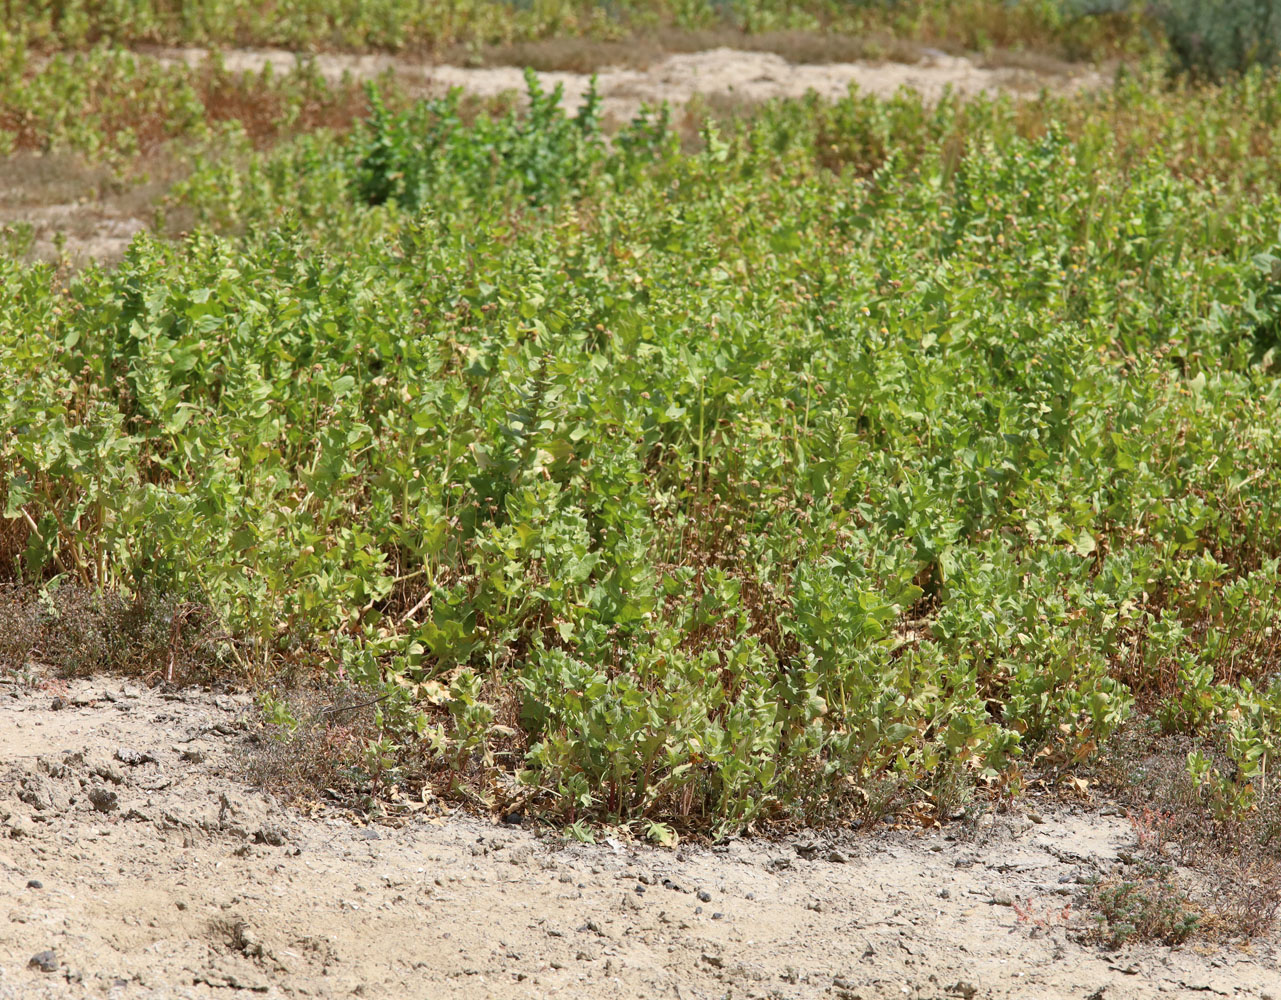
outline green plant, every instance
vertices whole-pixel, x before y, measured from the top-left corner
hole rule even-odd
[[[1182,943],[1197,931],[1203,920],[1202,911],[1192,903],[1184,892],[1171,882],[1169,868],[1153,867],[1141,878],[1110,882],[1099,881],[1089,888],[1089,903],[1096,912],[1096,927],[1092,935],[1106,947],[1116,949],[1132,943],[1147,942],[1175,945]]]
[[[545,93],[532,69],[525,72],[529,106],[522,112],[513,110],[496,120],[483,116],[465,127],[458,112],[462,92],[456,88],[444,100],[420,102],[395,115],[388,111],[376,86],[368,88],[371,116],[353,151],[357,162],[355,182],[359,196],[375,206],[390,201],[411,212],[444,201],[469,203],[512,187],[535,206],[581,194],[581,186],[604,155],[599,122],[600,102],[593,83],[576,115],[570,119],[561,108],[562,87]]]
[[[117,267],[67,272],[0,257],[0,511],[0,571],[27,590],[72,585],[88,595],[150,595],[198,611],[221,671],[251,685],[328,668],[372,707],[349,766],[365,783],[416,776],[469,799],[515,795],[547,816],[628,824],[648,836],[879,816],[912,798],[953,813],[973,787],[1019,788],[1022,769],[1079,767],[1140,714],[1205,751],[1189,763],[1225,821],[1265,804],[1281,701],[1273,675],[1281,505],[1281,388],[1260,335],[1275,318],[1279,81],[1256,70],[1222,90],[1162,90],[1154,77],[1126,77],[1107,94],[925,103],[915,96],[775,102],[743,122],[704,123],[697,146],[683,149],[663,111],[648,114],[605,143],[592,104],[573,118],[536,90],[528,108],[469,117],[455,99],[400,107],[373,91],[371,120],[349,133],[321,131],[263,151],[233,128],[223,151],[207,150],[170,205],[208,223],[180,242],[140,236]],[[146,648],[168,654],[154,627]]]

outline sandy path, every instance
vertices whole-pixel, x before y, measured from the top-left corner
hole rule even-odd
[[[75,683],[55,712],[52,695],[0,684],[0,997],[178,997],[605,998],[1030,998],[1265,997],[1281,983],[1275,939],[1240,950],[1138,948],[1114,954],[1076,943],[1058,916],[1039,929],[1009,903],[1029,900],[1038,914],[1060,913],[1086,875],[1119,866],[1118,852],[1134,845],[1127,822],[1091,811],[1047,811],[1040,824],[1010,813],[971,834],[886,832],[837,839],[749,840],[672,851],[615,841],[588,847],[428,806],[392,825],[361,827],[323,809],[305,816],[230,777],[253,748],[257,727],[246,699],[190,691],[166,694],[108,679]]]

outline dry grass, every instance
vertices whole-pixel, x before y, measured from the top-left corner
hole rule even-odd
[[[115,593],[96,593],[72,584],[42,590],[14,584],[0,584],[0,669],[13,672],[42,668],[62,677],[88,676],[103,670],[138,677],[148,683],[182,684],[237,680],[225,635],[205,607],[168,596],[144,595],[131,598]]]
[[[246,763],[246,777],[254,784],[286,799],[297,802],[313,800],[325,791],[344,799],[369,790],[369,775],[364,772],[365,749],[378,735],[375,719],[376,707],[358,693],[336,684],[292,691],[287,698],[288,709],[296,721],[294,727],[268,723],[269,734]]]
[[[1210,749],[1184,736],[1158,735],[1138,722],[1114,737],[1102,759],[1099,776],[1127,807],[1143,867],[1163,874],[1146,878],[1147,889],[1128,890],[1129,903],[1142,911],[1140,894],[1159,896],[1159,882],[1168,896],[1181,898],[1186,908],[1199,913],[1195,934],[1218,939],[1251,939],[1272,930],[1281,911],[1281,792],[1271,786],[1259,789],[1254,808],[1245,813],[1224,809],[1188,776],[1186,758],[1191,749],[1213,756]],[[1186,873],[1183,885],[1173,879],[1172,863]],[[1158,932],[1141,932],[1143,939],[1162,939]],[[1230,763],[1220,757],[1215,764],[1231,773]]]

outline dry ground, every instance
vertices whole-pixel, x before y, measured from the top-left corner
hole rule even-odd
[[[934,832],[890,831],[659,849],[615,840],[584,846],[521,826],[497,825],[428,803],[367,827],[335,805],[289,808],[241,779],[265,739],[248,698],[192,689],[164,692],[110,677],[44,688],[7,681],[0,692],[0,998],[312,996],[514,998],[1010,998],[1121,1000],[1156,997],[1281,997],[1277,937],[1239,946],[1134,947],[1113,953],[1078,941],[1087,919],[1075,913],[1083,882],[1123,870],[1136,842],[1130,822],[1101,800],[1080,808],[1036,804]]]

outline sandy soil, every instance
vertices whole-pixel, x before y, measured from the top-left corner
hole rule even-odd
[[[54,692],[0,683],[0,997],[235,997],[240,995],[393,998],[877,998],[1104,998],[1281,996],[1277,940],[1257,942],[1248,950],[1205,946],[1104,951],[1076,942],[1079,919],[1062,914],[1088,876],[1122,867],[1134,841],[1127,821],[1108,808],[1061,808],[986,817],[977,828],[754,840],[667,850],[609,839],[598,845],[569,844],[556,835],[484,821],[428,803],[365,827],[334,807],[293,810],[236,778],[262,738],[249,699],[194,690],[163,692],[104,677]]]
[[[918,63],[858,62],[795,65],[776,53],[717,48],[705,52],[672,54],[643,69],[616,67],[602,69],[595,75],[605,114],[625,121],[644,103],[683,106],[696,96],[753,103],[780,97],[800,97],[811,91],[831,100],[843,96],[851,87],[886,98],[902,88],[915,89],[931,100],[937,100],[947,88],[965,96],[985,92],[1034,92],[1043,87],[1060,90],[1101,85],[1102,79],[1095,71],[1041,72],[1009,67],[984,68],[969,59],[929,51]],[[525,90],[523,70],[515,66],[469,67],[430,64],[386,55],[321,54],[314,57],[319,71],[333,81],[346,75],[365,80],[390,71],[411,89],[441,93],[455,86],[480,97]],[[277,70],[292,69],[298,57],[284,50],[235,50],[223,53],[224,64],[231,70],[260,72],[268,62]],[[589,87],[591,75],[571,72],[541,72],[537,75],[545,89],[562,86],[568,106],[577,107]],[[198,65],[209,55],[204,48],[162,49],[155,54],[160,60]]]

